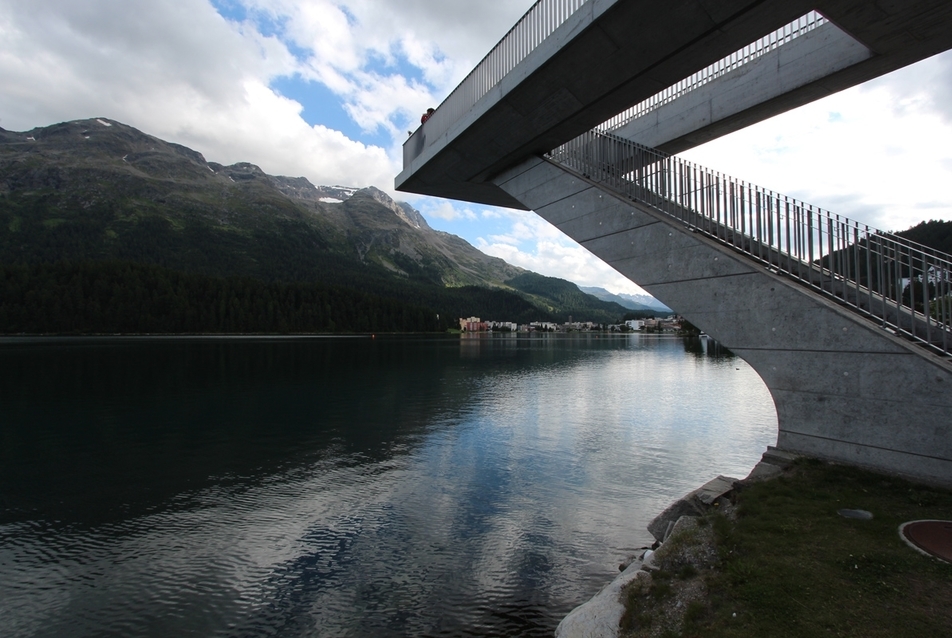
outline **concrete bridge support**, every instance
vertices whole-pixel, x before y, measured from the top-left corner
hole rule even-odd
[[[774,399],[779,421],[778,447],[784,450],[856,464],[942,484],[952,484],[952,364],[892,334],[826,298],[779,275],[669,217],[602,189],[588,180],[544,159],[531,158],[497,176],[493,183],[544,218],[746,360],[761,376]]]

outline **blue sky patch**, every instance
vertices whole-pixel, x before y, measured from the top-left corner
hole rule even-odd
[[[297,102],[303,107],[301,118],[311,126],[320,124],[330,129],[339,131],[349,138],[370,145],[388,147],[392,141],[389,135],[383,128],[369,133],[362,130],[348,114],[341,99],[323,84],[294,75],[276,78],[271,81],[270,88],[282,96]],[[279,39],[299,61],[304,62],[312,55],[311,51],[296,45],[285,37],[287,18],[275,18],[263,12],[250,11],[238,0],[211,0],[216,10],[227,20],[240,23],[251,21],[262,35]],[[391,73],[393,65],[387,65],[381,56],[376,62],[381,74]],[[400,69],[413,69],[419,77],[419,70],[405,62],[398,65]],[[349,22],[354,23],[355,17],[345,10]]]
[[[285,37],[286,28],[289,18],[285,16],[277,18],[264,12],[257,11],[253,12],[235,0],[212,0],[213,5],[220,15],[230,21],[239,23],[248,22],[253,23],[260,34],[266,37],[273,37],[281,41],[291,54],[302,61],[310,57],[311,52],[294,44],[291,40]]]
[[[248,13],[246,8],[238,2],[234,0],[211,0],[211,4],[217,11],[221,15],[228,20],[238,22],[244,22],[248,17]]]
[[[260,33],[267,37],[276,37],[284,41],[283,35],[286,31],[287,17],[275,17],[265,12],[250,10],[238,0],[211,0],[212,6],[227,20],[240,23],[248,21],[252,22]]]
[[[312,81],[305,81],[298,76],[277,78],[271,82],[271,88],[282,96],[296,101],[303,106],[302,118],[311,126],[319,124],[331,129],[340,131],[349,138],[363,143],[387,147],[390,143],[390,136],[384,130],[367,134],[350,118],[338,96],[321,83]]]
[[[388,60],[383,56],[378,54],[372,55],[368,58],[365,70],[378,76],[383,77],[388,77],[396,75],[406,78],[408,82],[413,83],[426,84],[423,73],[423,70],[409,62],[402,52],[397,52]]]

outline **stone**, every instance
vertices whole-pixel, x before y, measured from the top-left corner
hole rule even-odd
[[[779,467],[784,468],[793,463],[798,457],[798,455],[793,453],[782,450],[772,446],[768,446],[767,450],[762,456],[762,461]]]
[[[700,516],[707,512],[717,500],[732,491],[738,479],[723,476],[719,476],[683,497],[674,503],[649,523],[648,530],[657,540],[663,542],[671,530],[674,523],[683,516]]]
[[[857,509],[840,509],[836,512],[844,518],[862,520],[870,520],[873,518],[873,514],[869,511]]]
[[[771,479],[783,473],[783,467],[764,461],[760,461],[751,471],[747,477],[741,481],[745,483]]]
[[[648,578],[647,572],[641,571],[642,563],[636,559],[625,570],[591,599],[573,610],[560,622],[555,631],[555,638],[617,638],[620,620],[624,612],[624,606],[621,600],[622,589],[629,583],[637,578]]]

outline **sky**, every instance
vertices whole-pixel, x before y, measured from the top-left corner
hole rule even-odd
[[[213,0],[0,0],[0,128],[21,132],[69,120],[103,117],[123,122],[162,139],[183,144],[222,164],[250,161],[270,174],[304,176],[316,185],[375,186],[419,209],[432,227],[459,235],[485,252],[543,274],[628,294],[642,291],[535,214],[394,192],[394,178],[402,168],[402,144],[426,107],[437,106],[534,3],[525,0]],[[952,53],[945,53],[683,153],[686,159],[885,230],[900,230],[930,219],[952,220]]]

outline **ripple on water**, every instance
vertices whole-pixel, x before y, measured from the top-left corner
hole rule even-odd
[[[127,380],[112,378],[123,390],[118,405],[104,407],[117,388],[88,379],[91,400],[60,398],[66,414],[101,415],[117,435],[109,441],[111,454],[132,459],[121,471],[109,467],[52,483],[75,497],[52,516],[11,514],[0,528],[0,636],[485,636],[549,636],[560,618],[617,574],[618,561],[650,540],[644,524],[674,498],[719,473],[743,473],[775,435],[776,419],[762,383],[741,363],[724,366],[686,355],[680,342],[615,341],[563,348],[514,340],[495,350],[446,340],[434,342],[418,361],[405,344],[394,350],[353,340],[355,349],[335,351],[326,344],[303,342],[288,348],[264,344],[214,348],[200,355],[188,347],[162,355],[132,343],[107,356],[130,357],[129,374],[148,362],[150,382],[203,366],[208,378],[151,392],[149,383],[134,383],[140,404],[131,400]],[[86,441],[56,453],[75,467],[96,458],[98,446]],[[51,425],[37,435],[48,446],[62,438]],[[69,427],[105,436],[79,417]],[[16,393],[37,392],[38,383],[11,384]],[[672,388],[690,388],[690,393],[671,399]],[[39,393],[35,404],[49,405],[50,396]],[[255,372],[267,364],[275,377]],[[128,491],[116,482],[131,476]],[[91,347],[83,356],[101,356]]]

